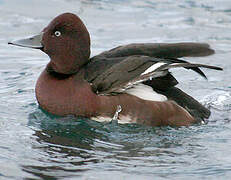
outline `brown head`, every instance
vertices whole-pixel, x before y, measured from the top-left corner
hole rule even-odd
[[[27,39],[19,40],[10,42],[10,44],[27,47],[35,48],[40,49],[46,53],[50,57],[50,61],[47,67],[47,71],[54,71],[58,73],[67,74],[72,74],[76,73],[80,69],[82,65],[86,64],[89,60],[90,52],[90,36],[88,31],[83,23],[79,17],[74,14],[70,13],[65,13],[58,16],[52,20],[48,26],[44,29],[40,35],[37,35]]]

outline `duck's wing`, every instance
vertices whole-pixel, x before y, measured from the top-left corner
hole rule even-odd
[[[209,45],[205,43],[200,43],[186,42],[184,43],[139,43],[129,44],[124,46],[120,46],[104,52],[94,57],[95,59],[100,58],[122,58],[130,56],[139,55],[147,56],[151,57],[160,58],[164,58],[171,59],[172,62],[180,63],[185,61],[176,58],[187,57],[197,57],[206,56],[214,54],[215,50],[211,49]],[[206,78],[205,74],[197,67],[186,67],[187,69],[191,69]]]
[[[120,46],[105,52],[101,53],[100,56],[104,56],[109,58],[116,57],[124,57],[134,55],[142,55],[159,58],[171,58],[190,57],[194,57],[207,56],[213,54],[214,54],[214,50],[210,48],[209,44],[203,43],[198,43],[187,42],[183,43],[139,43],[129,44],[124,46]]]
[[[142,83],[151,87],[157,92],[166,96],[169,100],[173,100],[187,111],[200,122],[204,119],[208,118],[210,114],[210,111],[196,100],[176,87],[173,87],[179,82],[167,71],[171,68],[183,67],[187,69],[191,69],[200,74],[201,76],[206,77],[199,67],[209,68],[211,69],[222,70],[221,68],[199,64],[193,64],[177,58],[184,57],[192,57],[207,56],[213,54],[214,50],[210,49],[208,44],[193,43],[157,44],[149,43],[151,44],[132,44],[118,47],[91,58],[91,62],[86,65],[85,77],[92,85],[94,91],[99,94],[112,94],[116,92],[124,92],[127,88],[131,88],[138,83]]]
[[[104,67],[102,63],[103,61],[98,60],[90,62],[86,69],[86,73],[85,77],[92,85],[93,90],[99,94],[108,94],[119,93],[124,91],[129,88],[131,88],[135,85],[139,83],[147,81],[151,79],[155,80],[156,79],[161,78],[161,82],[163,85],[162,77],[166,77],[166,82],[169,86],[173,86],[177,83],[174,77],[167,71],[171,68],[176,68],[180,67],[189,68],[197,68],[201,67],[210,69],[221,70],[221,68],[213,66],[206,65],[200,64],[194,64],[184,61],[173,59],[168,59],[158,58],[146,56],[135,55],[133,56],[125,57],[122,59],[116,59],[118,60],[113,59],[114,63],[104,64],[109,67]],[[97,72],[94,76],[89,72],[93,72],[92,67],[97,68]],[[102,69],[99,74],[100,67]]]

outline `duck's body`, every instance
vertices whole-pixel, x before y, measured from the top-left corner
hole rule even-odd
[[[98,95],[92,91],[90,84],[83,77],[82,72],[64,79],[58,79],[46,71],[43,71],[38,80],[36,86],[36,96],[39,103],[42,108],[50,113],[63,116],[72,114],[72,115],[88,117],[98,121],[107,121],[112,119],[119,104],[123,110],[119,113],[118,122],[121,123],[139,123],[153,126],[168,125],[175,125],[179,126],[184,125],[188,125],[195,122],[195,119],[186,111],[173,101],[152,101],[144,100],[138,97],[126,93],[122,93],[115,96],[111,95]]]
[[[38,79],[36,86],[36,96],[39,103],[42,108],[50,113],[63,116],[68,115],[83,116],[100,121],[111,120],[116,113],[118,114],[118,122],[123,123],[136,123],[154,126],[169,125],[177,126],[188,125],[202,120],[209,117],[210,111],[184,92],[174,86],[178,83],[173,76],[169,73],[168,69],[178,67],[182,67],[193,70],[204,76],[202,71],[197,67],[202,67],[221,70],[217,67],[198,64],[192,64],[176,58],[187,56],[205,56],[215,53],[207,44],[191,43],[161,44],[132,44],[116,48],[89,59],[90,49],[90,40],[88,32],[80,19],[75,14],[66,13],[57,17],[44,29],[42,35],[32,38],[34,44],[29,46],[25,40],[10,43],[17,45],[42,49],[46,53],[50,56],[51,60]],[[41,46],[35,43],[37,37]],[[122,111],[117,111],[119,106]]]

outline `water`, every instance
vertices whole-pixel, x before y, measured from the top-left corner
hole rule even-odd
[[[144,1],[83,0],[79,1],[69,0],[29,0],[0,0],[0,179],[88,179],[93,180],[106,179],[227,179],[231,177],[231,92],[231,33],[231,0],[224,0],[173,1],[167,0]],[[224,68],[223,72],[204,70],[208,77],[208,82],[191,71],[178,69],[173,71],[180,83],[180,87],[211,109],[212,114],[207,125],[176,128],[167,127],[155,128],[136,125],[119,125],[115,123],[101,123],[93,122],[87,119],[76,119],[72,117],[60,118],[49,115],[39,109],[34,94],[34,88],[36,80],[48,61],[48,56],[37,50],[8,46],[8,41],[40,32],[47,25],[51,19],[62,12],[72,12],[78,14],[84,21],[91,35],[92,41],[92,55],[119,45],[135,42],[177,42],[182,41],[207,42],[217,51],[216,55],[204,58],[189,58],[190,61],[217,65]]]

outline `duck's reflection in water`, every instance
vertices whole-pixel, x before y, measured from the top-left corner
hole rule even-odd
[[[78,176],[78,171],[80,174],[84,171],[90,170],[92,165],[101,161],[102,161],[98,153],[96,157],[94,141],[107,141],[107,135],[102,133],[102,132],[106,133],[105,128],[101,133],[101,129],[104,128],[102,124],[95,122],[82,118],[76,118],[72,117],[60,118],[45,114],[41,111],[39,112],[31,113],[29,116],[29,124],[34,130],[33,140],[35,138],[35,142],[32,146],[33,150],[37,152],[37,157],[34,157],[36,164],[32,163],[29,165],[25,165],[22,167],[24,171],[37,177],[44,179],[53,179],[71,176]]]

